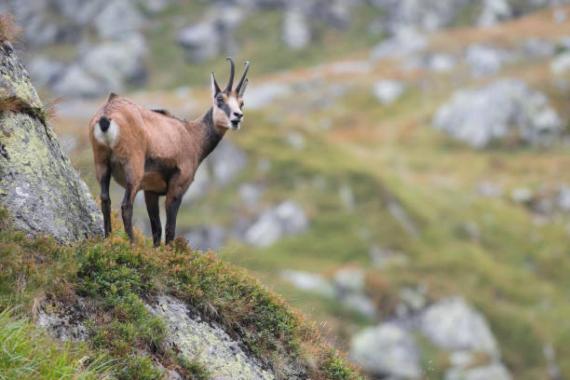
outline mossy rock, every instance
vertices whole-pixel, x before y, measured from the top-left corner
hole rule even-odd
[[[87,187],[73,168],[69,160],[63,152],[54,132],[46,122],[44,108],[30,80],[29,74],[18,59],[10,43],[1,43],[0,48],[0,204],[9,212],[11,225],[31,235],[51,235],[59,241],[66,243],[102,234],[102,222],[100,213]]]

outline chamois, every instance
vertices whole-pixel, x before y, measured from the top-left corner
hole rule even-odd
[[[160,246],[162,229],[159,213],[159,196],[166,196],[165,206],[166,210],[165,243],[169,244],[175,237],[176,221],[177,215],[183,196],[189,187],[201,162],[213,151],[229,129],[238,130],[243,122],[243,95],[248,83],[247,75],[250,62],[246,62],[243,74],[235,89],[233,89],[235,66],[232,59],[228,58],[230,65],[230,74],[228,83],[224,90],[220,89],[213,72],[211,74],[212,105],[202,117],[192,121],[187,121],[176,118],[165,110],[149,110],[124,97],[111,93],[106,103],[97,112],[89,123],[89,132],[94,158],[96,175],[101,191],[100,199],[104,220],[104,229],[106,238],[111,232],[111,205],[109,190],[111,177],[125,189],[121,207],[124,228],[131,242],[133,241],[132,215],[134,199],[139,190],[143,190],[152,231],[154,246]]]

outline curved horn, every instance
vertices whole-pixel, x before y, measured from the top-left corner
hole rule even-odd
[[[244,71],[240,80],[237,86],[236,90],[239,94],[240,92],[245,80],[249,69],[250,63],[249,61],[246,61],[244,67]]]
[[[211,79],[212,89],[214,93],[214,95],[215,95],[222,91],[221,90],[217,82],[215,76],[213,71],[211,74]]]
[[[233,61],[232,58],[228,57],[227,59],[230,63],[230,75],[228,83],[226,89],[224,90],[226,93],[230,93],[232,91],[235,73],[235,66]]]

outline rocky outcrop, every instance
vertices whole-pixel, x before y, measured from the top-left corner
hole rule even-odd
[[[233,339],[226,333],[222,327],[204,320],[197,313],[190,310],[187,305],[173,297],[162,296],[157,299],[156,305],[149,306],[152,313],[158,316],[165,321],[168,332],[168,336],[165,345],[179,353],[189,360],[193,360],[206,364],[212,378],[244,380],[255,379],[269,380],[275,378],[274,374],[268,371],[256,360],[246,353],[240,342]]]
[[[495,82],[478,90],[461,90],[454,94],[451,100],[442,106],[438,111],[433,122],[434,127],[445,132],[455,139],[462,141],[476,148],[483,148],[497,142],[514,144],[521,143],[536,145],[547,144],[561,133],[562,122],[558,114],[549,104],[547,97],[541,92],[531,89],[523,81],[506,79]]]
[[[4,41],[0,46],[0,205],[8,210],[14,227],[33,235],[47,234],[52,236],[61,242],[70,242],[102,234],[102,221],[99,211],[86,186],[72,166],[69,160],[63,152],[55,134],[47,123],[44,108],[31,82],[27,72],[16,56],[10,43]]]

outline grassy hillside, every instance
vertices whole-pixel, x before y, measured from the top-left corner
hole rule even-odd
[[[3,348],[0,353],[0,372],[5,379],[21,379],[102,378],[106,374],[118,379],[158,379],[165,374],[156,365],[176,370],[187,378],[208,379],[208,364],[189,358],[183,358],[162,345],[165,335],[164,321],[151,314],[145,306],[158,294],[171,294],[189,303],[202,313],[204,318],[218,321],[233,335],[240,338],[249,350],[279,376],[282,366],[294,363],[307,371],[314,379],[358,379],[357,372],[347,365],[340,356],[321,342],[315,329],[298,314],[290,310],[283,301],[268,291],[243,271],[222,263],[213,256],[193,252],[180,240],[174,248],[152,249],[149,241],[139,236],[139,243],[132,247],[126,240],[123,232],[117,232],[107,241],[88,241],[73,247],[60,246],[48,238],[31,240],[3,224],[0,234],[0,333]],[[38,308],[72,309],[80,302],[87,310],[87,341],[81,344],[55,342],[27,321],[38,317]]]
[[[319,48],[284,58],[267,46],[247,48],[247,43],[239,58],[255,57],[251,84],[280,83],[296,86],[293,95],[273,102],[271,106],[258,111],[246,111],[246,123],[240,132],[227,135],[249,154],[249,165],[227,188],[213,188],[205,198],[181,209],[179,230],[206,223],[232,227],[232,215],[249,213],[237,194],[240,183],[257,183],[265,189],[260,204],[268,206],[287,198],[297,200],[308,212],[311,228],[302,235],[286,238],[271,247],[256,249],[232,239],[219,254],[219,258],[244,267],[320,324],[323,335],[339,347],[346,348],[352,333],[373,322],[344,308],[339,302],[296,290],[279,276],[284,269],[296,269],[330,276],[345,265],[366,268],[368,293],[375,301],[382,315],[391,315],[402,287],[426,287],[429,300],[461,294],[486,315],[498,340],[504,360],[516,379],[548,379],[544,347],[553,345],[564,377],[570,376],[569,269],[567,242],[570,216],[563,213],[542,217],[511,198],[512,191],[525,187],[536,193],[551,193],[562,184],[570,184],[568,145],[562,141],[547,149],[505,145],[477,151],[454,141],[431,127],[432,117],[440,105],[458,88],[477,88],[500,78],[523,78],[529,85],[546,93],[559,113],[568,121],[568,92],[555,85],[548,58],[508,65],[495,76],[473,78],[464,64],[459,64],[447,75],[403,68],[401,62],[384,61],[372,64],[370,73],[337,73],[328,65],[313,69],[309,64],[328,62],[334,56]],[[515,49],[532,36],[554,42],[570,34],[569,23],[554,24],[550,10],[489,29],[462,28],[445,31],[430,37],[430,50],[459,55],[471,44],[480,43]],[[84,130],[85,120],[60,118],[57,123],[58,133],[79,136],[72,158],[94,191],[98,195]],[[173,80],[171,72],[152,75],[152,88],[168,88],[181,82],[205,82],[204,69],[184,66],[181,52],[174,50],[161,54],[180,78]],[[393,105],[381,106],[371,92],[374,81],[387,78],[403,80],[407,85],[406,93]],[[151,90],[132,94],[139,101],[184,109],[184,102],[168,90]],[[402,253],[406,260],[387,267],[374,268],[368,251],[374,246]],[[243,30],[244,34],[262,35],[261,43],[270,45],[276,36],[276,22],[269,13],[258,25],[268,25],[265,33]],[[195,116],[209,104],[207,88],[194,88],[190,99]],[[477,189],[482,182],[493,182],[503,190],[497,197],[482,197]],[[344,58],[368,57],[357,42],[351,48],[334,50]],[[433,350],[434,366],[426,374],[437,378],[447,359]],[[287,141],[292,132],[304,136],[304,147],[298,150]],[[349,207],[338,192],[347,185],[351,190],[355,203]],[[264,73],[290,66],[289,59],[302,68],[271,75]],[[394,216],[394,204],[403,210],[411,227]],[[156,46],[172,31],[156,31]],[[331,85],[339,85],[345,90],[339,95],[331,95]],[[173,251],[162,249],[157,257],[174,255]],[[271,163],[268,172],[257,169],[264,162]],[[137,217],[146,224],[146,214],[141,208]],[[114,194],[113,205],[120,205],[120,193]],[[224,73],[222,61],[211,67]],[[354,41],[351,37],[337,46]]]

